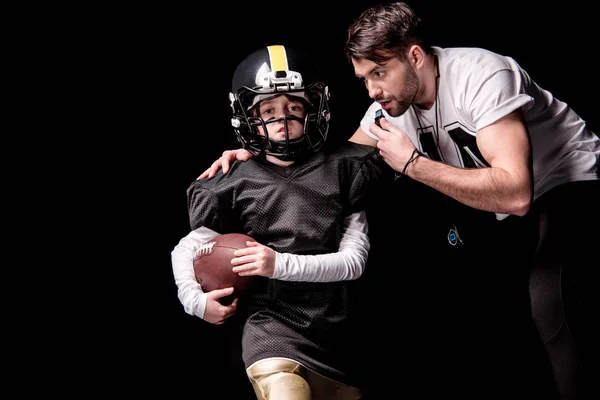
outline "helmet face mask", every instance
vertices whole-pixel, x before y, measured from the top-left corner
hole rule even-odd
[[[256,156],[271,155],[286,161],[294,160],[302,155],[318,151],[326,141],[328,132],[330,115],[328,103],[329,93],[324,83],[319,80],[316,65],[311,64],[305,55],[295,50],[281,46],[268,46],[249,55],[237,68],[234,74],[230,99],[233,112],[232,123],[238,140],[242,146]],[[288,122],[300,119],[292,116],[276,119],[285,123],[286,139],[279,141],[270,140],[267,133],[267,125],[277,120],[265,121],[252,112],[259,102],[278,95],[296,96],[301,98],[306,106],[306,115],[303,120],[304,132],[300,138],[290,140],[287,128]],[[258,127],[262,127],[266,135],[259,134]]]

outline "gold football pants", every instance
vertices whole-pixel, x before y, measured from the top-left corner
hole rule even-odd
[[[307,369],[293,360],[281,358],[268,358],[257,362],[246,370],[258,400],[358,400],[363,397],[360,389],[326,378],[321,375]]]

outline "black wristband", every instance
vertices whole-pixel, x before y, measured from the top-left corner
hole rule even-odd
[[[406,163],[401,173],[402,175],[406,175],[406,171],[410,163],[411,163],[417,159],[418,157],[422,155],[423,154],[419,152],[417,148],[415,148],[412,153],[410,158],[409,159]]]

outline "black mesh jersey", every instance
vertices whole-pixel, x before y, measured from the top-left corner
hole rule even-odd
[[[393,175],[393,171],[383,161],[374,147],[347,142],[333,152],[322,151],[284,168],[254,159],[244,162],[234,162],[226,175],[221,172],[211,178],[194,181],[188,189],[188,209],[192,229],[204,226],[220,233],[244,233],[279,252],[302,254],[320,254],[338,251],[343,218],[364,208],[367,193],[385,175]],[[251,289],[245,293],[248,315],[243,331],[242,356],[246,367],[261,359],[269,357],[284,357],[293,359],[316,372],[335,380],[352,384],[347,370],[353,355],[349,343],[357,340],[352,334],[352,295],[353,281],[319,283],[309,282],[293,282],[257,277]]]

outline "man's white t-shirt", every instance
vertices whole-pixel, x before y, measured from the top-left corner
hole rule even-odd
[[[550,92],[539,87],[513,59],[481,48],[448,48],[432,47],[438,58],[440,75],[437,103],[429,111],[411,107],[402,116],[392,117],[383,111],[386,120],[406,132],[418,149],[432,159],[458,167],[471,168],[489,166],[478,151],[475,139],[477,131],[507,115],[518,108],[522,109],[532,143],[534,184],[534,200],[553,187],[567,182],[598,179],[598,159],[600,152],[600,139],[586,127],[585,121],[563,102],[555,98]],[[382,107],[375,101],[369,108],[361,121],[361,129],[371,137],[378,140],[369,130],[374,121],[376,111]],[[498,219],[503,219],[507,214],[497,214]]]

